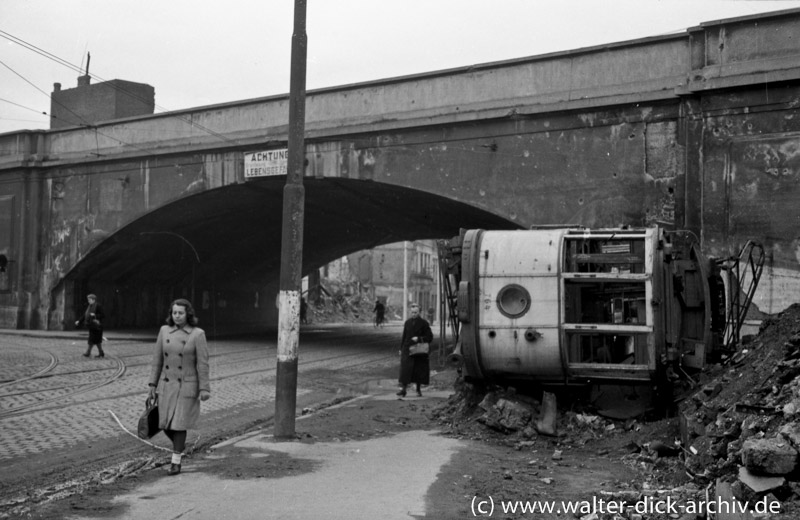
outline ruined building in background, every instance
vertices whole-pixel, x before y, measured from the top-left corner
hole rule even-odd
[[[307,289],[311,301],[315,301],[318,292],[314,289],[320,284],[330,287],[334,287],[345,297],[352,300],[359,298],[368,302],[374,302],[377,298],[400,315],[403,309],[404,293],[409,302],[418,302],[423,310],[434,309],[434,317],[439,315],[438,258],[435,240],[421,240],[395,243],[357,252],[343,257],[320,268],[317,273],[310,274],[307,283]]]

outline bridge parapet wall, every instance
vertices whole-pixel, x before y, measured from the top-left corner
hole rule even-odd
[[[422,125],[448,124],[508,116],[671,99],[687,94],[756,82],[780,81],[800,78],[800,50],[792,37],[800,32],[800,10],[787,10],[775,14],[750,16],[706,23],[679,34],[647,38],[550,54],[310,91],[307,95],[306,128],[310,140],[366,131],[384,131]],[[19,154],[40,155],[46,167],[66,162],[95,161],[110,157],[171,154],[212,148],[239,149],[286,141],[288,117],[288,95],[279,95],[109,122],[92,127],[46,132],[35,152],[15,139],[0,136],[0,170],[21,166]]]

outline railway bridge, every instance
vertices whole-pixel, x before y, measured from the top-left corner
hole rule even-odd
[[[576,224],[591,227],[655,224],[694,231],[708,256],[725,257],[736,253],[748,239],[764,243],[768,262],[753,304],[766,313],[778,312],[791,303],[800,288],[800,116],[800,9],[708,22],[684,32],[531,57],[308,91],[306,109],[304,271],[351,252],[401,240],[451,237],[462,228],[512,229],[540,225]],[[256,169],[251,159],[280,156],[287,143],[288,94],[48,130],[25,130],[0,135],[0,328],[61,329],[72,321],[87,291],[96,292],[109,311],[111,327],[149,327],[162,320],[171,297],[190,296],[205,316],[234,327],[274,322],[280,255],[283,176],[278,162]]]

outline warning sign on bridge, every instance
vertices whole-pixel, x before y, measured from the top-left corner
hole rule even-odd
[[[282,175],[287,175],[287,165],[288,149],[280,149],[275,150],[247,153],[244,154],[244,174],[245,178],[269,176]]]

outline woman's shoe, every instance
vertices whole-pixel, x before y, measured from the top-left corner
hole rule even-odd
[[[176,464],[172,463],[169,470],[169,475],[176,475],[180,473],[181,471],[181,464]]]
[[[395,394],[400,397],[405,397],[407,394],[405,389],[402,389]]]
[[[416,394],[418,397],[422,397],[422,394],[420,390],[418,390],[417,389]]]

